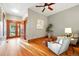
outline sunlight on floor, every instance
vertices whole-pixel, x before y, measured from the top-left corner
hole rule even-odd
[[[21,47],[20,49],[21,40],[23,40],[19,38],[15,38],[13,39],[9,39],[4,41],[0,41],[0,56],[7,56],[5,55],[9,56],[7,55],[11,56],[18,55],[16,54],[20,51]]]
[[[15,39],[10,39],[8,40],[8,44],[12,46],[19,45],[21,41],[21,39],[19,38],[13,38]]]

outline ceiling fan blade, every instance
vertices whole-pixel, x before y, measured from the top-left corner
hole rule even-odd
[[[44,6],[48,6],[48,3],[45,3]]]
[[[43,6],[35,6],[38,7],[45,7]]]
[[[45,8],[41,11],[44,12]]]
[[[49,10],[53,10],[53,8],[49,7],[48,8]]]
[[[49,3],[48,6],[55,4],[56,3]]]

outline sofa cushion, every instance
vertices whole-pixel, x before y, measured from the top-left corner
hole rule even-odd
[[[63,40],[66,38],[64,36],[61,36],[57,37],[56,43],[57,41],[59,44],[63,44]]]

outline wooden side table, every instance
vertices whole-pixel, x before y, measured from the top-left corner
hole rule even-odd
[[[78,41],[78,37],[71,37],[70,40],[71,44],[76,45],[77,41]]]
[[[74,55],[79,56],[79,47],[73,47]]]

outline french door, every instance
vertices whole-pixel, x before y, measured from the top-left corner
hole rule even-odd
[[[24,39],[26,39],[26,21],[17,21],[7,20],[7,39],[11,38],[15,38],[20,37]]]

